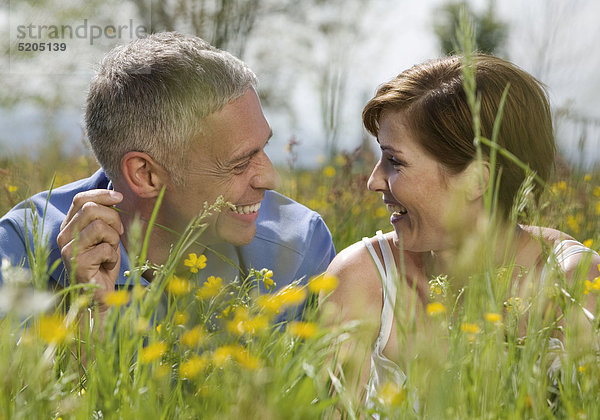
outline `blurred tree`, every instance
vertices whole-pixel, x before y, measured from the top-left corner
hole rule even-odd
[[[501,55],[503,51],[508,34],[508,24],[497,18],[495,13],[494,0],[488,0],[487,9],[481,13],[476,13],[472,9],[467,1],[459,1],[457,2],[453,0],[440,6],[436,10],[436,18],[434,22],[434,31],[439,41],[441,49],[444,54],[450,54],[456,51],[456,31],[461,13],[463,9],[469,19],[470,18],[474,27],[476,47],[479,51],[492,54]]]
[[[271,12],[285,6],[291,0],[282,0],[277,7],[276,2],[268,2],[257,0],[131,0],[139,10],[140,16],[150,16],[150,32],[171,31],[179,31],[193,34],[206,40],[216,47],[226,50],[239,57],[243,57],[250,34],[253,30],[258,17],[265,13]]]

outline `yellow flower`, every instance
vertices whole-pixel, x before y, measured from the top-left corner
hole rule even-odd
[[[585,174],[584,177],[584,181],[587,182],[591,181],[592,177],[591,174],[587,173],[589,174]]]
[[[221,367],[229,361],[235,360],[239,364],[244,367],[252,370],[257,369],[260,365],[260,359],[250,354],[245,348],[232,345],[227,345],[216,349],[213,355],[212,360],[216,367]]]
[[[65,324],[64,318],[63,318],[58,315],[42,316],[39,321],[39,334],[42,339],[49,344],[60,344],[66,341],[70,336],[70,330]]]
[[[166,288],[168,292],[176,296],[184,295],[190,292],[192,287],[190,282],[187,280],[173,274],[169,279]]]
[[[200,269],[204,269],[206,266],[206,261],[207,259],[205,255],[200,255],[199,257],[194,253],[189,253],[189,258],[184,260],[184,265],[191,268],[189,268],[190,272],[195,273],[197,273]]]
[[[306,289],[298,287],[294,285],[289,285],[279,291],[273,296],[277,296],[281,301],[283,306],[289,306],[296,305],[302,303],[306,299],[307,293]]]
[[[442,314],[446,312],[446,308],[445,307],[442,303],[438,302],[432,302],[427,305],[426,310],[426,311],[429,316],[436,316]]]
[[[600,277],[596,277],[593,281],[585,280],[585,287],[584,294],[588,295],[590,291],[596,293],[600,290]]]
[[[290,334],[297,337],[305,339],[310,338],[316,335],[317,331],[317,325],[312,322],[302,322],[296,321],[289,323],[287,328]]]
[[[260,308],[266,312],[274,314],[279,313],[283,305],[283,303],[279,297],[275,295],[262,295],[257,298],[257,303]]]
[[[260,308],[272,314],[279,313],[283,308],[300,304],[306,299],[307,291],[305,288],[298,287],[294,285],[289,285],[272,295],[262,295],[257,298],[257,303]]]
[[[221,312],[221,314],[216,317],[221,318],[225,318],[229,317],[230,312],[231,314],[232,307],[233,306],[229,305]]]
[[[220,277],[210,276],[200,289],[197,290],[196,296],[200,299],[206,299],[218,295],[222,288],[223,288],[222,284],[222,280]]]
[[[394,383],[387,382],[378,388],[377,397],[383,405],[388,406],[397,406],[406,400],[407,395],[404,387],[401,387]]]
[[[323,173],[325,177],[329,178],[333,178],[336,174],[336,169],[332,166],[327,166],[323,169]]]
[[[162,329],[162,324],[159,323],[156,327],[156,331],[159,335]]]
[[[272,278],[273,274],[273,270],[264,269],[264,268],[260,271],[263,275],[262,281],[265,286],[266,290],[269,290],[275,284]]]
[[[143,363],[150,363],[160,358],[165,354],[167,350],[167,346],[165,342],[160,341],[150,344],[143,348],[140,354],[140,361]]]
[[[311,279],[308,284],[308,289],[313,293],[319,293],[321,292],[326,294],[331,292],[336,289],[338,285],[338,281],[337,277],[329,274],[324,273]]]
[[[127,290],[122,289],[120,290],[113,291],[104,295],[103,300],[107,306],[118,307],[126,305],[128,303],[130,294]]]
[[[8,185],[8,189],[9,193],[16,193],[14,192],[18,191],[18,187],[13,185]]]
[[[241,366],[251,370],[254,370],[260,367],[260,359],[256,357],[251,355],[246,349],[242,348],[238,348],[234,355],[235,359]]]
[[[258,315],[252,318],[246,309],[239,307],[235,311],[233,320],[227,322],[227,330],[236,334],[256,334],[266,329],[269,324],[268,318],[263,315]]]
[[[502,321],[502,317],[500,314],[496,313],[492,313],[488,312],[489,313],[485,313],[484,316],[485,320],[491,323],[499,323]]]
[[[189,315],[186,312],[176,311],[173,316],[173,321],[175,325],[184,325],[187,321],[189,319]]]
[[[220,367],[229,361],[232,360],[233,356],[237,351],[236,347],[231,345],[227,345],[218,348],[214,351],[212,356],[212,360],[216,367]]]
[[[480,329],[478,326],[478,325],[471,323],[462,323],[461,326],[461,331],[462,331],[469,334],[475,334],[479,333]]]
[[[580,233],[580,229],[579,218],[572,215],[569,215],[567,219],[567,224],[572,231],[576,234]]]
[[[583,242],[583,245],[589,248],[591,248],[593,244],[593,239],[588,239]]]
[[[382,207],[378,207],[375,212],[375,216],[378,218],[383,218],[387,216],[389,214],[386,208]]]
[[[343,166],[346,165],[347,161],[346,157],[343,155],[337,155],[335,158],[335,164],[339,166]]]
[[[443,291],[442,287],[438,284],[432,283],[430,285],[430,295],[441,295]]]
[[[565,181],[561,181],[556,183],[552,186],[552,188],[555,192],[562,191],[566,191],[567,189],[567,185]]]
[[[182,363],[179,368],[180,376],[186,379],[192,379],[199,375],[203,369],[207,366],[208,362],[206,358],[207,357],[203,357],[195,355],[188,360]]]
[[[525,305],[523,303],[519,297],[510,297],[504,304],[508,312],[513,312],[513,311],[518,315],[520,315],[524,313],[526,309]]]
[[[596,186],[593,191],[593,195],[600,198],[600,186]]]
[[[183,345],[188,347],[193,348],[199,345],[203,340],[205,336],[204,332],[200,326],[196,326],[190,330],[185,332],[181,335],[180,340]]]

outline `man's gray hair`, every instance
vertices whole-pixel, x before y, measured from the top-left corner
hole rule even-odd
[[[187,167],[189,150],[192,141],[201,133],[204,118],[240,97],[251,87],[256,86],[256,77],[245,63],[228,53],[212,46],[204,40],[174,32],[154,34],[113,49],[103,58],[98,72],[91,82],[86,106],[85,121],[87,135],[97,159],[110,179],[114,180],[120,177],[121,171],[120,164],[124,155],[131,151],[140,151],[148,154],[166,169],[177,185],[185,185],[185,178],[181,168]]]

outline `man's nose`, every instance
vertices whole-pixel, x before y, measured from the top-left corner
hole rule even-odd
[[[258,166],[258,170],[252,179],[252,187],[258,189],[263,189],[270,190],[275,189],[279,186],[280,180],[279,174],[274,167],[271,161],[264,151],[261,154],[259,162],[257,162]]]

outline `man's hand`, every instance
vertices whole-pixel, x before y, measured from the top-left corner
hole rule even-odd
[[[120,236],[124,231],[123,224],[117,211],[110,207],[121,202],[123,198],[121,193],[114,191],[101,189],[78,193],[75,197],[66,217],[61,226],[57,241],[65,267],[71,277],[71,283],[89,283],[93,282],[101,287],[94,292],[94,299],[103,307],[102,299],[107,292],[113,291],[119,274],[121,260],[120,245]]]

